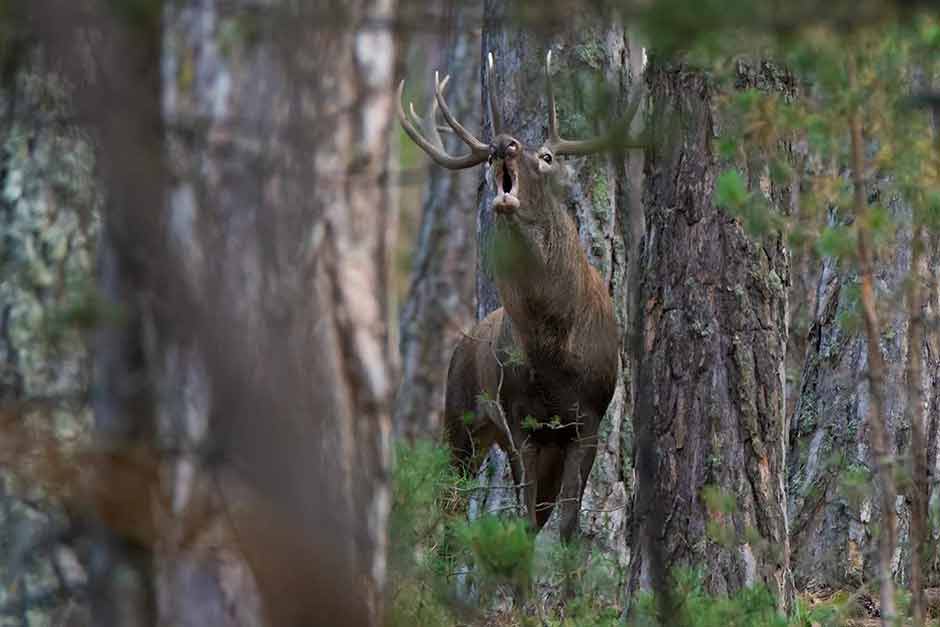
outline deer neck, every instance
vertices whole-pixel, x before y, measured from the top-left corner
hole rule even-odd
[[[585,303],[591,272],[586,256],[581,247],[575,223],[562,209],[554,221],[548,221],[539,228],[520,229],[515,233],[521,240],[517,243],[522,253],[510,270],[496,276],[496,285],[505,309],[521,339],[530,358],[540,355],[553,360],[566,350],[570,334]]]

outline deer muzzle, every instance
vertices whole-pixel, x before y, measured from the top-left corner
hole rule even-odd
[[[518,177],[513,159],[502,159],[493,162],[492,171],[492,181],[495,188],[496,195],[491,205],[494,212],[501,214],[510,214],[519,208],[518,187]]]

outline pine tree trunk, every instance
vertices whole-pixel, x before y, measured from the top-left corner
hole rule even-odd
[[[29,428],[49,428],[58,443],[70,445],[87,441],[92,419],[89,398],[91,366],[83,316],[93,310],[93,259],[97,227],[95,186],[91,147],[65,122],[67,106],[42,69],[23,60],[2,87],[4,109],[0,114],[4,137],[0,176],[0,224],[0,365],[0,411]],[[4,592],[0,613],[4,625],[61,624],[87,620],[76,591],[88,581],[72,547],[60,542],[62,510],[55,498],[38,494],[30,478],[16,475],[27,467],[20,458],[10,472],[0,474],[0,536],[4,539],[0,560]]]
[[[409,291],[400,319],[400,343],[402,359],[402,375],[396,403],[394,421],[396,435],[412,439],[419,437],[434,438],[440,434],[447,369],[453,350],[461,335],[474,322],[475,214],[478,174],[475,170],[450,171],[431,164],[421,212],[421,219]],[[447,98],[450,109],[471,131],[479,135],[473,123],[480,116],[480,43],[478,26],[482,11],[482,2],[446,1],[441,17],[444,33],[433,37],[442,49],[442,63],[419,67],[427,76],[410,78],[412,82],[428,84],[427,97],[416,103],[424,117],[431,108],[433,89],[428,79],[436,69],[451,77]],[[446,148],[453,154],[462,152],[462,142],[453,134],[443,134]],[[419,44],[427,44],[427,38],[419,38]]]
[[[381,623],[389,488],[390,384],[394,369],[387,325],[388,251],[394,228],[388,169],[395,49],[391,30],[394,4],[386,1],[256,4],[252,2],[90,3],[63,15],[60,3],[39,0],[29,4],[30,34],[70,91],[72,111],[92,138],[105,196],[98,259],[98,291],[118,312],[96,328],[94,413],[97,445],[87,456],[92,464],[63,479],[91,490],[72,512],[87,536],[88,597],[95,625],[373,625]]]
[[[196,451],[209,446],[225,461],[213,471],[221,488],[218,496],[232,513],[233,551],[217,551],[209,528],[186,558],[167,565],[164,581],[167,605],[161,609],[186,625],[191,605],[202,602],[190,582],[208,574],[217,581],[220,614],[238,610],[252,584],[238,570],[239,552],[252,567],[269,625],[380,624],[385,566],[385,526],[390,500],[388,484],[392,363],[387,325],[388,255],[394,232],[388,164],[393,105],[392,2],[365,0],[336,6],[331,3],[277,4],[258,12],[248,3],[188,2],[168,9],[164,42],[164,114],[173,132],[169,148],[175,176],[169,195],[169,237],[189,306],[161,332],[154,361],[158,383],[165,392],[159,405],[180,451],[173,499],[183,505],[199,485],[187,479],[203,462]],[[248,609],[245,617],[228,615],[226,624],[251,624],[258,619]]]
[[[866,421],[870,399],[865,377],[867,358],[866,339],[857,321],[856,276],[839,268],[837,262],[827,259],[818,280],[819,301],[813,320],[799,398],[791,422],[789,472],[788,479],[794,571],[799,588],[854,588],[877,577],[878,531],[881,518],[880,493],[873,483],[875,468]],[[905,282],[909,279],[911,252],[910,227],[903,227],[889,257],[879,259],[875,283],[882,314],[881,351],[885,363],[884,410],[888,428],[887,453],[893,459],[903,459],[910,447],[911,415],[907,407],[906,369],[909,350],[909,310],[891,303],[902,303]],[[929,331],[922,341],[922,388],[925,394],[927,449],[930,473],[936,473],[937,392],[940,372],[936,338]],[[896,547],[890,565],[892,577],[901,585],[908,583],[910,504],[903,496],[897,496],[895,510],[898,518]],[[889,205],[895,220],[909,225],[911,210],[895,200]],[[935,558],[923,564],[925,584],[937,583],[938,563]],[[935,299],[928,299],[923,315],[930,321],[937,310]],[[927,266],[935,267],[935,258]]]
[[[745,234],[740,223],[715,206],[712,196],[721,165],[712,149],[718,123],[714,88],[701,72],[655,58],[646,70],[651,94],[651,142],[647,152],[645,201],[646,229],[641,264],[635,412],[637,486],[630,591],[668,586],[665,571],[681,566],[702,568],[707,591],[726,594],[757,583],[767,586],[785,608],[792,598],[784,484],[786,437],[784,374],[787,328],[788,256],[781,236],[770,232],[757,240]],[[793,89],[771,66],[762,65],[759,72],[742,69],[741,83],[775,89]],[[772,190],[767,200],[779,208],[786,190]],[[752,172],[747,180],[757,180],[762,172]]]
[[[53,3],[31,4],[36,39],[72,90],[74,113],[93,137],[106,196],[98,266],[100,292],[120,307],[121,316],[97,327],[95,421],[102,458],[140,462],[93,478],[95,468],[81,469],[112,509],[92,509],[84,528],[92,533],[88,596],[96,625],[310,625],[372,625],[381,623],[388,491],[391,363],[387,329],[388,242],[392,235],[387,168],[394,57],[390,2],[304,3],[304,9],[226,2],[146,3],[127,13],[102,2],[61,20]],[[94,36],[95,55],[86,55],[89,32]]]

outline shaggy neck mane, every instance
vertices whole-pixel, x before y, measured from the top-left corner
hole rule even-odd
[[[575,224],[565,210],[559,207],[548,213],[554,218],[547,221],[542,232],[535,236],[539,239],[528,244],[537,252],[532,263],[525,264],[525,268],[502,277],[497,277],[496,284],[505,309],[517,330],[521,333],[528,353],[541,353],[550,358],[565,347],[573,326],[591,321],[595,316],[595,304],[603,302],[597,290],[606,290],[595,271],[591,267],[581,246]]]

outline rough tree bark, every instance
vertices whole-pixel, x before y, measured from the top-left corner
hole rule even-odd
[[[872,487],[874,460],[866,424],[870,401],[865,375],[867,368],[867,343],[858,323],[857,276],[826,258],[818,280],[818,300],[812,324],[800,393],[791,422],[788,480],[794,570],[799,588],[854,588],[877,577],[877,533],[880,517],[880,492]],[[887,453],[892,459],[903,459],[910,445],[912,412],[907,407],[906,367],[909,350],[909,310],[892,305],[903,301],[904,286],[909,277],[911,261],[910,209],[895,199],[888,204],[894,219],[902,225],[890,255],[880,258],[875,275],[876,300],[881,308],[880,347],[885,364],[884,409],[888,432]],[[921,382],[927,419],[927,453],[930,473],[936,473],[938,387],[940,383],[940,349],[932,332],[921,340]],[[908,584],[910,504],[901,494],[895,500],[898,534],[890,570],[898,584]],[[936,288],[924,302],[921,316],[930,321],[937,312]],[[923,564],[925,585],[937,582],[938,573],[936,557]],[[935,253],[926,266],[936,267]],[[932,499],[936,499],[936,489],[931,487]]]
[[[616,119],[616,111],[622,111],[642,69],[642,50],[631,42],[618,22],[589,15],[566,21],[557,30],[551,9],[528,28],[517,28],[518,20],[526,16],[524,2],[488,0],[484,8],[483,59],[491,51],[495,57],[495,85],[484,84],[484,103],[489,89],[497,90],[504,127],[527,145],[539,146],[546,138],[548,117],[544,72],[546,52],[553,50],[552,64],[561,135],[580,139],[596,135]],[[607,282],[614,297],[618,323],[625,329],[628,315],[628,256],[633,247],[638,206],[631,209],[630,197],[638,185],[635,164],[622,156],[601,155],[566,160],[573,173],[568,206],[575,219],[588,257]],[[627,547],[628,518],[632,494],[632,473],[629,467],[630,426],[626,420],[630,410],[626,353],[622,352],[621,374],[613,400],[601,425],[598,451],[582,504],[579,529],[613,562],[615,572],[623,572],[629,559]],[[492,190],[485,186],[478,203],[478,318],[499,307],[498,295],[483,269],[482,256],[492,218],[490,207]],[[504,509],[509,490],[486,491],[472,504],[471,511]],[[487,463],[497,468],[490,481],[504,486],[511,483],[505,457],[494,449]],[[484,107],[484,137],[491,137],[490,112]],[[556,533],[551,519],[542,535]]]
[[[434,438],[440,434],[447,368],[454,348],[462,333],[471,326],[474,318],[475,254],[475,211],[479,176],[475,170],[450,171],[431,164],[421,212],[421,220],[408,295],[400,318],[401,381],[396,401],[394,423],[396,435],[412,439],[419,437]],[[480,117],[480,23],[482,11],[482,1],[446,1],[440,16],[443,32],[433,35],[442,51],[440,62],[418,66],[425,76],[410,76],[411,83],[432,84],[426,80],[435,69],[451,77],[447,97],[450,110],[478,137],[474,122]],[[458,154],[464,146],[454,134],[444,134],[445,145],[453,154]],[[420,114],[425,116],[431,107],[432,87],[423,92],[431,95],[416,102]],[[418,41],[425,44],[429,38],[419,36]]]
[[[784,377],[787,324],[788,257],[781,235],[770,233],[756,240],[747,235],[739,222],[716,207],[712,199],[716,177],[721,167],[712,145],[721,123],[716,114],[715,88],[700,71],[659,58],[647,67],[653,138],[647,151],[645,201],[646,230],[641,262],[637,357],[635,428],[636,439],[637,498],[634,513],[630,592],[669,585],[659,567],[700,566],[709,593],[729,593],[753,584],[765,584],[785,608],[792,598],[784,483],[786,435]],[[761,65],[759,70],[742,68],[741,84],[787,91],[793,86],[770,66]],[[779,208],[786,191],[770,189],[767,201]],[[758,181],[764,172],[748,172],[748,180]]]

